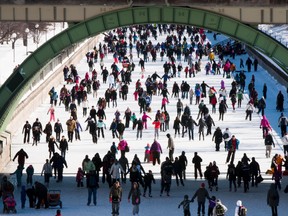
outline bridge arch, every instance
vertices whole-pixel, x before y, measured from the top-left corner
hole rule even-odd
[[[264,54],[270,58],[287,73],[288,71],[288,49],[280,43],[269,36],[250,26],[233,19],[208,11],[185,7],[161,7],[149,6],[147,7],[133,7],[101,14],[90,19],[77,24],[70,27],[49,40],[41,46],[20,65],[0,88],[0,132],[4,131],[19,101],[33,80],[33,76],[49,61],[59,54],[63,50],[68,47],[87,38],[95,36],[100,33],[120,27],[140,24],[155,23],[169,23],[196,26],[224,34],[230,37],[240,41]]]

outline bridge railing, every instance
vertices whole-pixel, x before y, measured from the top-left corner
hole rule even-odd
[[[57,5],[105,5],[109,6],[114,5],[125,5],[130,4],[135,5],[139,4],[141,5],[145,4],[162,5],[169,4],[181,6],[180,5],[186,6],[193,5],[208,5],[206,4],[229,6],[227,5],[236,6],[234,5],[241,6],[267,6],[288,5],[288,0],[144,0],[146,1],[140,0],[60,0],[62,1],[56,0],[17,0],[19,1],[11,0],[1,0],[1,4],[35,4],[52,5],[50,4]]]

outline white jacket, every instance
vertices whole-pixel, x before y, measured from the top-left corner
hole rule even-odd
[[[238,215],[239,209],[239,207],[242,206],[242,201],[240,200],[239,199],[236,203],[235,211],[234,216],[240,216]]]
[[[113,179],[120,179],[120,172],[121,170],[124,174],[125,172],[120,164],[118,162],[116,163],[115,163],[111,166],[110,173]]]

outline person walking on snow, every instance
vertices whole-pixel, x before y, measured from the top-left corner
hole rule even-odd
[[[47,114],[47,116],[50,112],[50,122],[53,121],[55,122],[55,110],[53,104],[51,104],[51,106],[48,111]]]
[[[263,134],[263,138],[264,140],[269,131],[270,129],[272,132],[272,128],[268,120],[265,115],[263,115],[260,123],[260,129],[262,128]]]
[[[237,140],[234,134],[231,139],[228,142],[228,147],[227,145],[228,153],[226,161],[226,164],[229,163],[229,160],[230,162],[230,163],[234,163],[235,154],[237,149],[238,149],[239,143],[240,143],[238,139]],[[231,161],[230,161],[230,157],[231,159]]]
[[[203,174],[202,175],[201,165],[202,159],[198,154],[196,151],[194,154],[193,160],[192,158],[192,162],[194,165],[194,172],[195,180],[197,180],[197,172],[199,172],[200,177],[202,180]]]

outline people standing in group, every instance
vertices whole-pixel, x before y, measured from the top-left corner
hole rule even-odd
[[[138,215],[139,213],[139,206],[141,202],[141,192],[139,188],[139,184],[136,182],[134,182],[132,187],[129,192],[128,197],[128,202],[130,202],[130,198],[132,198],[132,203],[133,207],[132,214],[134,215]]]

